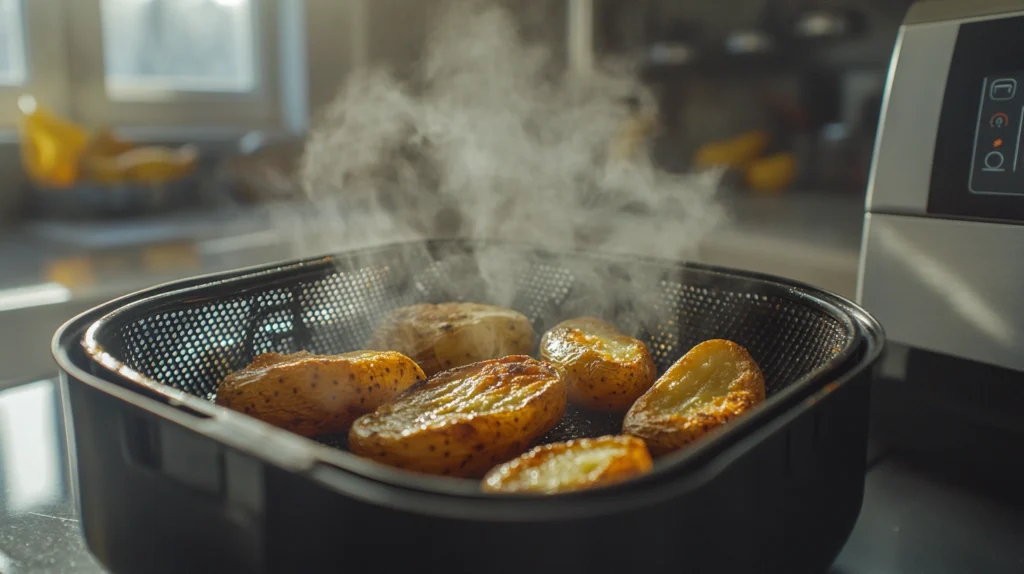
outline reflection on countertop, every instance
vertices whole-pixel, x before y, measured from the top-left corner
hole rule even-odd
[[[119,294],[138,285],[151,285],[162,280],[218,270],[223,266],[232,266],[236,261],[218,259],[219,252],[205,253],[204,246],[228,239],[246,237],[271,228],[266,211],[258,209],[239,209],[206,213],[181,213],[169,216],[112,221],[48,221],[32,222],[0,236],[0,267],[6,271],[0,279],[0,291],[50,282],[58,282],[68,287],[76,298],[87,298],[94,294]]]
[[[957,486],[901,460],[886,460],[872,469],[866,477],[865,500],[857,525],[830,574],[852,574],[858,572],[877,574],[924,573],[945,574],[1024,572],[1024,518],[1017,509],[999,502],[986,493]]]
[[[0,391],[0,572],[7,574],[60,574],[72,572],[99,573],[104,571],[85,547],[79,522],[65,429],[65,413],[59,383],[55,380],[43,380],[15,386]]]

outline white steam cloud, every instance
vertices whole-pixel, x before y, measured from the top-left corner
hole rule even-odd
[[[470,0],[452,3],[439,19],[414,78],[404,82],[381,70],[362,70],[349,80],[311,134],[300,170],[301,182],[321,221],[331,226],[325,243],[315,247],[330,251],[412,239],[458,237],[522,241],[555,251],[577,249],[679,259],[691,257],[699,241],[723,219],[723,210],[715,198],[718,174],[683,178],[660,172],[643,153],[627,161],[608,153],[612,142],[621,134],[630,113],[623,100],[643,90],[637,78],[628,72],[601,70],[584,78],[557,73],[549,50],[522,40],[515,17],[492,1]],[[494,303],[508,302],[508,261],[480,256],[478,260]]]

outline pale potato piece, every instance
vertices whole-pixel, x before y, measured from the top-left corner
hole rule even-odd
[[[612,412],[625,412],[652,384],[656,376],[656,368],[647,346],[642,342],[620,332],[611,325],[597,318],[584,317],[565,321],[555,326],[543,336],[540,346],[541,357],[564,370],[568,392],[569,401],[588,409]]]
[[[414,361],[396,352],[358,351],[340,355],[314,355],[304,352],[288,355],[268,353],[259,356],[247,367],[226,377],[218,387],[216,403],[304,436],[314,436],[347,432],[353,421],[360,416],[370,412],[419,381],[425,380],[426,376]]]
[[[730,341],[722,340],[710,340],[696,346],[669,368],[633,406],[628,412],[623,423],[623,432],[644,439],[652,455],[659,456],[679,449],[764,401],[766,392],[764,378],[759,368],[744,348]]]
[[[491,470],[483,480],[483,490],[493,492],[555,494],[609,485],[625,481],[650,471],[653,467],[652,459],[643,440],[630,436],[606,436],[598,438],[587,438],[539,446],[524,454]]]
[[[515,311],[499,307],[474,303],[444,303],[440,304],[419,304],[397,309],[385,318],[371,337],[367,347],[375,349],[397,351],[415,360],[429,376],[448,369],[511,355],[526,355],[533,351],[533,332],[531,323],[525,316]]]
[[[390,465],[424,473],[465,477],[480,477],[496,464],[518,455],[558,423],[566,409],[566,389],[560,373],[554,366],[525,356],[512,356],[481,362],[442,372],[412,387],[393,401],[358,419],[349,431],[350,452]]]

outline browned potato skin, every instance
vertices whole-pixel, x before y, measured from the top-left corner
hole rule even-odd
[[[414,384],[426,378],[419,366],[409,358],[395,352],[359,351],[335,356],[313,355],[305,352],[288,355],[268,353],[259,356],[247,367],[226,377],[218,387],[216,403],[247,414],[276,426],[304,436],[314,436],[347,432],[355,418],[372,411]]]
[[[643,342],[621,333],[611,325],[595,317],[583,317],[562,322],[547,332],[542,338],[540,348],[541,358],[554,364],[564,370],[567,384],[569,401],[588,409],[609,412],[626,412],[638,398],[652,386],[656,376],[656,367],[647,346]],[[606,346],[610,343],[626,346],[628,350],[625,357],[615,357]]]
[[[579,439],[539,446],[524,454],[491,470],[485,477],[482,485],[483,491],[490,492],[554,494],[575,491],[609,485],[625,481],[650,471],[653,467],[652,458],[643,440],[630,436],[603,436],[605,437]],[[604,465],[588,473],[575,469],[569,476],[551,477],[551,470],[544,467],[555,458],[563,458],[562,464],[571,465],[582,455],[602,451]],[[528,473],[536,470],[544,481],[540,483]]]
[[[694,347],[664,373],[627,413],[623,425],[623,432],[644,439],[651,453],[656,457],[678,450],[763,402],[765,398],[765,383],[761,371],[745,349],[733,342],[724,340],[709,340]],[[691,371],[697,372],[710,361],[731,362],[727,392],[715,394],[712,400],[693,405],[681,410],[667,409],[657,403],[667,399],[670,385],[677,382]]]
[[[566,390],[560,372],[553,366],[526,356],[512,356],[480,362],[442,372],[410,388],[393,401],[356,420],[349,433],[350,452],[396,467],[429,474],[479,478],[496,464],[517,456],[558,423],[566,408]]]
[[[474,303],[443,303],[439,304],[419,304],[397,309],[385,318],[371,337],[367,347],[375,349],[397,351],[415,360],[428,376],[453,368],[506,356],[530,354],[533,349],[533,334],[531,322],[521,314],[505,308]]]

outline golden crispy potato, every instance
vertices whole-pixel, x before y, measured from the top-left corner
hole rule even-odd
[[[592,439],[587,438],[539,446],[524,454],[491,470],[484,478],[483,489],[490,492],[522,492],[552,494],[592,488],[622,482],[649,471],[653,466],[652,458],[643,440],[629,436],[605,436]]]
[[[765,383],[761,371],[745,349],[735,343],[724,340],[710,340],[696,346],[669,368],[633,406],[628,412],[623,423],[623,432],[643,439],[653,455],[658,456],[679,449],[764,401],[765,397]]]
[[[424,473],[464,477],[480,477],[496,464],[518,455],[557,424],[566,409],[566,387],[557,368],[527,356],[511,356],[500,359],[485,361],[442,372],[410,388],[393,401],[356,420],[349,433],[350,452],[393,466]]]
[[[428,376],[448,369],[506,356],[529,354],[533,349],[533,334],[531,322],[520,313],[500,307],[473,303],[444,303],[440,304],[419,304],[397,309],[387,316],[372,336],[368,344],[369,348],[401,352],[416,361]]]
[[[647,347],[643,342],[623,334],[606,322],[591,316],[564,321],[543,335],[540,346],[541,357],[564,370],[570,402],[592,410],[624,412],[652,385],[656,376],[656,367]]]
[[[249,366],[224,378],[218,388],[216,403],[304,436],[313,436],[346,432],[356,418],[373,410],[419,381],[425,380],[425,375],[414,361],[396,352],[359,351],[335,356],[315,355],[304,352],[288,355],[268,353],[257,356]]]

